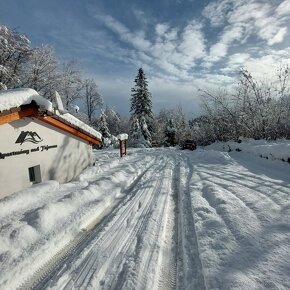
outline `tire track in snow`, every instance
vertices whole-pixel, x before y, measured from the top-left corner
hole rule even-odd
[[[104,179],[104,175],[118,172],[130,178],[135,178],[137,174],[140,174],[140,169],[144,167],[148,168],[152,161],[151,155],[144,158],[136,157],[128,158],[125,163],[117,160],[118,162],[101,174],[97,172],[95,175],[91,174],[90,177],[94,176],[94,180],[87,179],[79,182],[75,181],[67,184],[61,185],[56,190],[44,195],[43,201],[36,198],[29,206],[25,212],[13,212],[11,221],[8,216],[4,221],[6,225],[2,230],[0,224],[0,234],[9,236],[9,232],[17,236],[24,226],[27,224],[38,232],[43,230],[38,228],[39,224],[37,223],[38,215],[49,211],[51,205],[55,206],[62,205],[63,201],[68,200],[74,200],[76,196],[90,191],[92,187],[97,187],[100,180]],[[93,200],[91,199],[84,203],[76,210],[72,212],[63,219],[60,220],[62,226],[57,226],[54,232],[48,232],[42,233],[40,237],[34,242],[30,243],[19,256],[13,257],[5,256],[0,263],[2,270],[3,270],[12,263],[15,265],[15,274],[11,274],[11,279],[18,274],[18,269],[22,267],[20,270],[23,276],[29,277],[35,271],[36,271],[51,258],[47,257],[44,261],[37,259],[35,264],[28,267],[20,264],[32,254],[36,253],[37,257],[41,257],[42,247],[45,251],[45,243],[50,239],[56,239],[54,251],[50,255],[58,255],[64,244],[70,243],[70,240],[64,236],[63,243],[57,238],[71,225],[74,220],[84,221],[94,218],[94,212],[100,201],[98,196]],[[21,197],[22,193],[13,195],[13,199],[16,199],[15,204],[22,203],[16,201]],[[47,184],[42,185],[37,185],[35,189],[41,192],[40,187],[49,188]],[[143,165],[136,168],[135,163],[137,161]],[[97,168],[91,167],[87,170],[95,172]],[[124,180],[122,186],[129,182]],[[58,185],[58,182],[52,182],[53,185]],[[0,275],[0,280],[6,279]],[[16,207],[21,208],[22,204]],[[18,224],[15,226],[15,220]],[[20,219],[21,223],[18,222]]]
[[[255,212],[246,205],[242,200],[237,197],[231,192],[223,187],[218,186],[215,182],[208,182],[203,182],[204,186],[202,190],[202,196],[215,211],[218,216],[223,220],[227,228],[231,233],[235,239],[238,244],[242,244],[246,247],[252,246],[251,241],[255,240],[249,238],[255,236],[255,231],[252,229],[260,228],[261,224]],[[251,223],[248,223],[250,219]]]
[[[217,185],[226,190],[230,193],[242,203],[243,203],[245,207],[251,210],[252,212],[260,222],[265,223],[271,219],[265,211],[265,208],[274,209],[278,212],[280,212],[281,206],[274,201],[265,194],[263,194],[260,190],[256,190],[250,187],[245,186],[240,184],[240,182],[235,182],[230,178],[224,174],[222,178],[214,173],[210,175],[206,173],[208,180],[214,184],[212,185]],[[257,188],[259,185],[257,183]]]
[[[128,203],[133,197],[137,193],[131,190],[136,187],[150,168],[151,162],[145,170],[141,172],[128,188],[124,190],[125,195],[114,207],[110,208],[110,212],[104,212],[102,216],[96,219],[95,223],[91,224],[90,225],[88,230],[84,230],[79,233],[74,240],[67,245],[61,249],[52,257],[46,262],[29,278],[25,282],[21,284],[20,289],[43,289],[52,284],[60,277],[62,272],[66,270],[71,261],[73,261],[82,251],[95,237],[114,217],[120,208],[122,208],[124,204]]]
[[[156,248],[156,240],[154,225],[158,220],[154,214],[155,213],[157,204],[159,204],[159,196],[163,182],[164,173],[158,177],[156,184],[155,184],[151,194],[153,198],[150,204],[151,213],[151,217],[141,222],[145,225],[139,228],[143,230],[138,232],[136,235],[137,241],[133,253],[128,260],[135,265],[129,269],[127,261],[123,262],[123,267],[127,272],[126,276],[122,275],[118,275],[117,283],[110,289],[127,289],[128,285],[134,285],[135,288],[140,289],[144,289],[148,283],[146,277],[150,268],[150,262],[155,252]],[[150,249],[143,253],[144,244]],[[131,279],[127,279],[130,275]],[[148,235],[148,230],[149,231],[149,238]],[[153,240],[151,237],[153,234]],[[166,166],[165,164],[163,171]]]
[[[242,166],[241,168],[245,171],[239,171],[238,176],[244,180],[250,181],[251,182],[258,183],[266,187],[271,190],[272,189],[278,190],[280,192],[286,195],[290,194],[289,193],[288,188],[289,188],[289,184],[288,182],[286,187],[285,185],[285,181],[279,180],[276,178],[271,177],[267,177],[267,173],[261,174],[263,175],[258,175],[250,172],[250,171],[246,166],[240,165]],[[236,177],[237,177],[237,173],[236,175],[230,170],[224,170],[224,172],[231,176]]]
[[[153,201],[151,208],[151,218],[146,220],[144,230],[137,236],[135,245],[132,254],[126,257],[121,269],[114,283],[108,288],[117,290],[120,289],[175,289],[176,269],[174,254],[175,242],[173,239],[174,219],[173,210],[174,204],[172,198],[171,184],[172,176],[172,171],[174,162],[168,161],[169,166],[165,166],[159,173],[155,173],[158,177],[153,194],[157,196]]]
[[[275,188],[275,190],[273,193],[273,186],[265,186],[265,183],[252,179],[249,183],[249,180],[244,175],[240,174],[234,174],[225,170],[224,170],[216,169],[218,170],[208,172],[207,170],[199,171],[206,174],[209,176],[217,176],[215,177],[222,179],[220,180],[225,180],[229,183],[236,184],[249,190],[256,191],[259,195],[263,196],[271,202],[274,203],[274,206],[281,206],[281,200],[285,200],[285,196],[289,196],[289,190],[285,192],[281,188],[285,189],[281,186],[279,189]],[[282,199],[280,196],[276,197],[275,194],[282,195],[283,195]],[[222,173],[218,176],[216,172]],[[241,179],[241,175],[244,177],[242,178]],[[270,194],[266,192],[271,192]],[[232,181],[235,180],[235,182]],[[269,180],[268,183],[270,183]]]
[[[131,195],[135,191],[133,198],[117,211],[118,212],[109,224],[107,224],[107,228],[101,233],[99,238],[94,242],[87,253],[88,260],[83,263],[75,270],[72,278],[65,288],[69,289],[73,287],[84,288],[92,284],[99,289],[112,289],[115,279],[121,268],[125,258],[132,255],[132,246],[135,240],[143,233],[150,218],[150,213],[152,208],[152,204],[156,199],[160,185],[157,181],[155,185],[149,192],[145,182],[157,176],[154,167],[161,173],[164,167],[162,158],[157,165],[153,166],[148,177],[143,180],[143,187],[140,181],[141,189],[133,188]],[[96,271],[99,273],[94,277]],[[158,182],[162,182],[161,178]],[[126,277],[121,277],[121,280]]]
[[[174,187],[176,192],[178,202],[177,203],[178,210],[177,211],[178,215],[177,220],[178,225],[177,268],[177,289],[194,289],[205,290],[206,286],[202,263],[200,255],[197,235],[195,227],[195,223],[191,201],[190,190],[190,183],[193,173],[193,167],[188,157],[183,158],[176,164],[175,171],[175,183]],[[186,177],[185,183],[181,182],[182,174],[183,172]],[[185,162],[185,166],[181,167],[181,162]],[[185,168],[189,168],[187,175],[185,172]]]
[[[137,285],[136,289],[174,289],[175,278],[176,274],[174,254],[173,250],[175,245],[173,240],[173,230],[174,216],[172,216],[172,197],[171,188],[173,165],[172,160],[166,168],[163,171],[160,177],[161,183],[159,188],[160,190],[156,192],[158,198],[155,203],[152,215],[152,219],[150,219],[149,224],[143,239],[143,248],[147,254],[143,255],[141,250],[140,262],[141,266],[138,272],[138,278],[141,274],[141,281]],[[144,246],[144,238],[148,237],[145,247]],[[162,181],[167,180],[167,183]]]

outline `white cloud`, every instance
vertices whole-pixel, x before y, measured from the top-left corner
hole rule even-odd
[[[277,15],[281,16],[286,15],[290,15],[290,1],[288,0],[283,1],[277,8],[276,11]]]
[[[231,45],[234,41],[239,41],[244,37],[246,36],[246,29],[239,24],[231,26],[229,26],[225,27],[225,28],[222,34],[221,34],[219,42],[218,42],[211,46],[208,57],[206,57],[206,61],[211,62],[215,62],[226,56],[228,54],[228,50]]]
[[[215,44],[210,48],[210,53],[208,59],[207,57],[207,61],[212,62],[218,61],[218,60],[227,55],[228,45],[228,44],[220,42]]]
[[[125,61],[136,66],[143,66],[151,77],[150,81],[154,94],[168,94],[173,96],[178,94],[179,89],[183,95],[190,96],[189,91],[195,92],[196,88],[219,87],[229,86],[235,82],[235,78],[226,75],[237,71],[243,67],[260,75],[270,70],[283,59],[290,59],[280,50],[279,54],[265,50],[275,44],[283,42],[287,34],[287,13],[283,14],[282,10],[288,10],[288,2],[284,1],[279,6],[264,0],[222,0],[211,2],[203,12],[204,16],[208,17],[215,30],[219,28],[220,32],[211,46],[207,46],[208,41],[204,32],[206,27],[204,22],[190,21],[183,27],[172,26],[169,22],[149,23],[146,25],[153,25],[153,30],[147,26],[141,31],[130,29],[122,23],[110,16],[101,16],[102,22],[124,43],[115,45],[110,51],[123,47],[120,52]],[[224,58],[225,67],[220,69],[220,73],[210,73],[213,68],[217,72],[218,66],[213,65]],[[245,45],[249,39],[256,39],[256,47],[247,46],[245,51]],[[229,55],[233,50],[235,54]],[[261,42],[263,46],[261,51]]]
[[[186,26],[182,34],[181,41],[180,46],[179,44],[178,50],[184,55],[188,57],[189,57],[189,61],[203,57],[205,54],[205,39],[201,29],[202,29],[202,26],[194,21]]]
[[[213,1],[208,4],[202,12],[202,15],[206,17],[210,22],[212,26],[217,27],[223,25],[225,22],[226,16],[232,6],[232,1],[230,0],[225,0],[223,1]]]
[[[284,39],[285,36],[287,32],[287,27],[283,27],[281,28],[275,33],[273,37],[268,40],[268,44],[271,45],[275,44],[276,43],[281,43]]]
[[[158,67],[165,72],[183,79],[189,79],[190,77],[188,71],[195,66],[195,61],[204,57],[206,53],[205,39],[202,30],[202,26],[195,21],[191,21],[182,30],[165,23],[159,23],[155,25],[155,37],[151,37],[151,40],[147,39],[144,31],[140,31],[138,32],[129,30],[128,28],[117,20],[110,16],[102,16],[98,19],[102,19],[103,23],[121,39],[125,44],[133,46],[136,51],[135,56],[139,56],[144,63],[150,64]],[[139,64],[138,59],[134,57],[134,61]]]
[[[120,22],[113,18],[113,17],[106,15],[107,16],[102,16],[104,24],[110,29],[116,33],[117,33],[120,38],[133,46],[138,49],[144,50],[148,49],[151,43],[146,39],[144,38],[144,34],[142,31],[136,32],[132,32],[124,25]]]
[[[205,40],[204,36],[202,32],[202,26],[194,21],[192,21],[181,31],[179,39],[178,36],[178,32],[176,28],[171,28],[167,26],[166,31],[163,36],[158,38],[156,42],[152,47],[151,52],[158,61],[159,66],[166,71],[174,74],[186,79],[188,78],[188,73],[186,72],[195,66],[195,61],[205,56]],[[159,29],[159,31],[161,26],[157,25]]]
[[[245,62],[244,67],[249,71],[250,71],[253,76],[258,79],[261,80],[269,79],[270,80],[274,78],[277,73],[277,70],[280,65],[286,65],[286,64],[290,65],[290,57],[288,53],[288,58],[286,57],[281,58],[275,54],[268,54],[270,55],[266,55],[259,58],[252,58]]]
[[[164,34],[168,31],[169,27],[169,25],[167,24],[160,23],[156,25],[155,28],[155,29],[157,36],[161,37],[165,35]]]
[[[220,70],[225,73],[229,73],[238,72],[242,68],[246,69],[256,78],[263,80],[266,78],[268,79],[272,79],[276,73],[277,68],[281,65],[286,65],[286,64],[290,65],[290,48],[283,50],[273,50],[273,49],[261,51],[261,56],[257,57],[253,57],[249,54],[245,53],[238,53],[230,56],[226,67]]]
[[[227,56],[229,49],[236,43],[244,44],[250,36],[259,38],[265,41],[270,46],[283,42],[287,34],[287,28],[290,16],[290,4],[289,0],[283,2],[276,8],[274,4],[267,1],[247,0],[224,0],[212,2],[203,9],[203,15],[209,19],[212,26],[220,26],[227,23],[219,36],[219,40],[210,47],[208,56],[205,60],[209,63],[218,61]]]
[[[229,64],[233,64],[231,65],[237,64],[239,65],[244,63],[244,62],[250,58],[250,54],[246,53],[238,53],[231,55],[229,58]]]

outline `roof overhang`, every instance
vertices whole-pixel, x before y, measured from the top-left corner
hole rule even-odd
[[[50,112],[40,112],[38,107],[33,101],[31,104],[27,105],[20,106],[19,108],[15,108],[0,113],[0,125],[8,123],[27,117],[35,118],[47,124],[49,124],[59,129],[69,133],[90,143],[91,144],[95,144],[97,145],[101,143],[101,140],[93,136],[91,136],[86,132],[83,131],[79,128],[74,127],[74,126],[63,119],[62,120],[61,116],[54,115]]]

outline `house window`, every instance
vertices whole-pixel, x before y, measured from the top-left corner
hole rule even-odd
[[[28,168],[29,174],[29,178],[30,182],[35,183],[39,183],[41,182],[41,178],[40,165],[36,165],[38,166],[35,166]]]

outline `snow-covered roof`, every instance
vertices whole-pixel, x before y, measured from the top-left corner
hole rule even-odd
[[[118,140],[127,140],[128,138],[128,134],[119,134],[117,137]]]
[[[48,100],[38,94],[35,90],[28,88],[23,88],[19,89],[15,89],[11,90],[0,91],[0,112],[6,111],[20,106],[22,105],[29,104],[34,100],[41,110],[50,112],[55,115],[64,120],[68,123],[78,128],[92,136],[98,139],[102,139],[102,134],[92,128],[72,115],[66,112],[62,114],[58,110],[54,108],[52,103]]]
[[[29,104],[33,101],[34,101],[39,105],[41,109],[44,109],[48,111],[53,111],[53,107],[51,102],[39,95],[35,90],[28,88],[20,88],[22,89],[17,89],[0,91],[0,112],[12,109],[13,108],[18,107],[22,105]]]
[[[59,115],[59,117],[60,117],[69,123],[79,128],[93,136],[99,139],[102,139],[102,134],[86,124],[78,119],[72,115],[68,113],[67,113]]]

